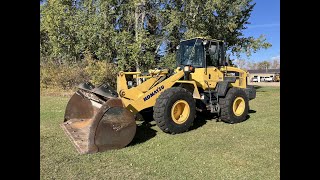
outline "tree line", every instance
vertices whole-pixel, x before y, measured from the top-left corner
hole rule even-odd
[[[278,57],[271,60],[266,60],[258,62],[251,62],[244,59],[237,59],[232,62],[237,66],[237,67],[248,70],[266,69],[279,69],[280,67],[280,57]]]
[[[88,53],[93,60],[109,63],[117,59],[119,69],[124,70],[133,70],[142,71],[157,66],[174,66],[176,47],[180,40],[199,36],[214,39],[223,39],[227,42],[227,49],[233,54],[239,57],[242,52],[248,55],[261,49],[271,47],[262,34],[259,38],[251,37],[245,37],[243,32],[250,23],[248,20],[256,4],[251,0],[138,0],[48,0],[40,2],[40,49],[41,65],[51,63],[57,66],[78,64],[83,62]]]

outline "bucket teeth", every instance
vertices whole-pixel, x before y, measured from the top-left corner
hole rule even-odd
[[[83,120],[75,119],[71,119],[66,122],[62,123],[61,126],[64,131],[69,138],[71,142],[73,142],[74,145],[79,153],[82,154],[86,153],[89,151],[88,146],[89,139],[88,141],[89,135],[88,137],[89,131],[89,126],[92,122],[92,120],[91,119]]]

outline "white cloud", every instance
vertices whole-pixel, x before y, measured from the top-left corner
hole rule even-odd
[[[280,60],[280,55],[278,55],[273,57],[272,56],[271,60]]]

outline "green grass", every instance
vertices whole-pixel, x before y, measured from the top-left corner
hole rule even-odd
[[[47,179],[169,179],[269,179],[280,179],[280,87],[262,87],[257,90],[257,97],[250,102],[250,107],[253,111],[248,120],[238,124],[228,124],[216,121],[216,119],[198,117],[193,130],[181,134],[171,135],[164,133],[151,121],[151,127],[140,125],[142,122],[137,122],[139,126],[133,145],[122,149],[86,155],[79,155],[58,124],[62,121],[68,97],[46,96],[41,96],[41,103],[40,114],[41,118],[40,131],[40,179]]]

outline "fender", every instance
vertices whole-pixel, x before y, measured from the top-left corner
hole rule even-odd
[[[195,82],[196,81],[189,81],[179,80],[174,84],[192,84],[194,88],[193,89],[193,98],[198,99],[200,99],[200,94],[198,90],[198,88]]]
[[[224,81],[219,81],[217,84],[217,93],[219,97],[224,97],[226,95],[228,88],[229,86],[230,88],[230,84],[235,82],[236,81],[236,77],[224,77]]]

